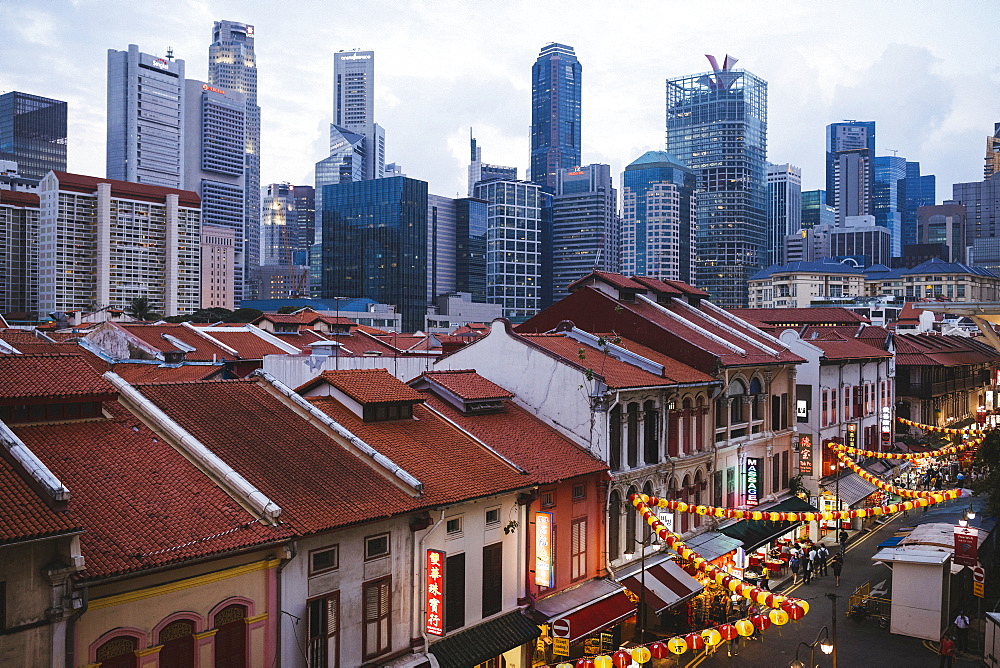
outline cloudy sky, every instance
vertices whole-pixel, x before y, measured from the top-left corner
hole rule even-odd
[[[136,43],[142,51],[163,56],[170,45],[192,78],[205,78],[213,20],[228,19],[255,24],[262,121],[262,182],[312,183],[314,162],[324,157],[332,103],[332,53],[357,47],[376,51],[376,119],[387,131],[387,161],[400,163],[407,176],[427,180],[436,195],[465,194],[469,128],[473,127],[487,162],[518,166],[523,177],[529,154],[530,68],[542,45],[557,41],[574,47],[583,67],[583,163],[609,163],[615,176],[644,151],[664,148],[665,78],[708,70],[704,54],[733,55],[740,65],[769,82],[768,159],[802,167],[804,189],[823,188],[824,125],[840,119],[876,120],[878,152],[920,161],[924,173],[936,173],[938,200],[950,197],[952,183],[981,179],[986,136],[1000,119],[1000,65],[994,56],[999,23],[994,0],[876,0],[696,1],[492,0],[176,0],[166,3],[107,0],[0,0],[0,91],[22,91],[69,101],[69,170],[104,175],[106,51]]]

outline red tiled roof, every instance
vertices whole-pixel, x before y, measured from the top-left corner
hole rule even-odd
[[[195,192],[150,185],[55,171],[55,176],[58,180],[60,189],[88,193],[96,193],[98,183],[110,183],[112,196],[127,199],[164,203],[167,195],[174,194],[178,195],[180,205],[185,207],[200,208],[201,204],[200,197]]]
[[[974,365],[1000,361],[1000,353],[979,338],[953,335],[923,334],[897,334],[893,337],[896,347],[896,365],[915,365],[948,366]]]
[[[567,288],[571,291],[578,286],[581,286],[588,282],[595,277],[599,278],[616,287],[623,289],[642,291],[646,289],[644,285],[626,277],[620,274],[602,271],[594,271],[589,274],[571,283]]]
[[[154,324],[116,323],[114,324],[161,352],[167,352],[178,349],[176,345],[163,337],[162,334],[167,334],[196,349],[186,353],[186,359],[193,361],[209,361],[225,359],[234,360],[233,353],[220,347],[182,324],[166,323]]]
[[[0,457],[0,502],[4,510],[0,515],[0,545],[78,531],[81,531],[65,513],[59,513],[51,509],[36,492],[32,490],[8,462]]]
[[[383,342],[401,351],[425,351],[440,350],[436,343],[430,335],[399,334],[391,333],[377,337]]]
[[[27,208],[39,208],[40,199],[38,194],[33,193],[0,189],[0,205],[6,205]]]
[[[0,355],[0,403],[8,405],[21,402],[36,402],[43,399],[62,400],[100,400],[117,396],[117,392],[80,355],[52,353]]]
[[[650,372],[607,355],[601,350],[584,344],[562,334],[521,334],[525,339],[577,365],[584,366],[603,379],[610,388],[619,388],[674,385],[676,381],[656,375]]]
[[[20,344],[45,343],[49,343],[47,336],[36,330],[10,329],[2,329],[0,332],[0,339],[16,347]]]
[[[359,403],[364,404],[409,401],[423,401],[424,396],[390,374],[387,369],[379,368],[375,369],[362,369],[335,371],[325,371],[320,375],[304,384],[295,391],[302,393],[325,382],[338,389]]]
[[[112,371],[120,376],[131,384],[157,382],[174,382],[212,379],[219,376],[225,368],[221,365],[188,364],[177,366],[165,367],[158,364],[124,363],[118,363],[113,366]]]
[[[616,345],[658,364],[664,367],[663,377],[678,383],[712,383],[717,382],[715,378],[653,349],[626,338],[610,334],[599,334],[609,340],[616,340]]]
[[[500,386],[479,375],[473,370],[441,370],[425,372],[422,376],[432,380],[464,400],[482,400],[504,398],[512,398],[513,394]]]
[[[823,350],[823,357],[828,360],[864,359],[889,358],[893,356],[885,351],[854,339],[838,341],[811,340],[807,342],[815,345]]]
[[[235,331],[217,331],[207,332],[208,335],[225,345],[235,349],[242,360],[260,360],[266,355],[288,355],[288,351],[282,349],[250,331],[233,330]]]
[[[632,280],[656,292],[672,296],[680,296],[684,294],[681,290],[671,285],[664,281],[652,277],[640,276],[633,276]]]
[[[757,308],[751,309],[735,308],[726,310],[742,319],[774,326],[819,325],[851,325],[870,321],[866,317],[849,309],[836,307],[819,307],[815,308],[777,308],[765,309]]]
[[[296,347],[302,352],[309,353],[312,349],[310,344],[320,341],[326,341],[331,339],[315,330],[304,327],[300,327],[299,331],[293,332],[273,332],[272,335],[278,338],[282,341]]]
[[[265,527],[191,463],[115,401],[104,404],[113,419],[27,426],[12,425],[12,429],[72,492],[67,513],[70,522],[86,528],[81,540],[87,567],[83,578],[94,578],[145,569],[233,549],[259,544],[287,536],[288,531]]]

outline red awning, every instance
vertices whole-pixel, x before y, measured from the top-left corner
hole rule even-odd
[[[689,598],[702,590],[702,585],[689,575],[675,561],[664,561],[651,566],[647,566],[644,580],[645,588],[645,603],[653,609],[658,614],[671,607]],[[643,582],[641,573],[637,572],[626,577],[620,581],[631,591],[637,594],[641,591]]]
[[[605,629],[636,614],[636,606],[623,590],[615,594],[562,617],[562,620],[569,623],[569,638],[571,644]]]
[[[560,637],[568,637],[572,644],[605,629],[635,614],[636,607],[620,583],[601,578],[583,583],[567,590],[537,601],[533,605],[536,613],[540,615],[558,631]]]

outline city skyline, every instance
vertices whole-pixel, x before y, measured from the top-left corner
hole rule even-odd
[[[704,70],[704,53],[728,52],[770,85],[768,160],[802,167],[804,191],[824,187],[824,127],[847,117],[878,122],[878,155],[895,151],[938,177],[937,201],[949,198],[952,183],[981,179],[983,135],[991,130],[1000,102],[1000,69],[968,60],[968,54],[990,52],[989,7],[983,3],[924,3],[900,13],[891,5],[865,6],[866,21],[852,27],[851,40],[841,39],[824,3],[784,6],[781,11],[741,12],[741,31],[726,30],[725,3],[714,11],[676,5],[671,39],[646,39],[633,31],[655,12],[649,5],[628,6],[589,22],[599,5],[585,3],[566,15],[566,3],[503,5],[487,15],[455,2],[413,7],[397,2],[372,3],[353,21],[347,4],[300,3],[290,17],[273,17],[266,6],[227,2],[187,2],[182,11],[166,14],[121,12],[122,2],[34,3],[4,0],[8,20],[0,31],[1,91],[17,90],[69,102],[69,171],[103,176],[104,94],[92,85],[102,79],[106,50],[135,42],[144,52],[165,55],[168,46],[187,63],[187,75],[198,79],[207,75],[206,37],[215,21],[227,19],[256,25],[262,118],[262,182],[311,183],[313,165],[328,154],[333,53],[356,48],[375,51],[380,63],[375,94],[380,123],[393,138],[387,157],[411,177],[429,181],[431,193],[465,193],[469,126],[486,149],[485,162],[526,167],[529,153],[531,67],[541,47],[553,41],[572,46],[588,74],[583,90],[582,163],[610,163],[616,184],[625,166],[648,150],[663,150],[665,79]],[[495,26],[512,25],[529,10],[537,15],[509,35]],[[887,38],[880,27],[891,23],[896,30]],[[851,3],[838,3],[838,10],[849,12]]]

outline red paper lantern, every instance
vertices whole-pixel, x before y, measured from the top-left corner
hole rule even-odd
[[[704,649],[705,643],[700,634],[696,633],[691,633],[685,636],[685,640],[690,650],[697,651]]]
[[[787,613],[790,619],[796,621],[802,618],[804,614],[804,611],[802,607],[793,603],[786,603],[781,606],[783,610]]]
[[[593,668],[594,664],[593,660],[588,658],[582,658],[577,660],[576,665],[575,663],[576,668]]]
[[[662,642],[657,641],[648,646],[653,658],[661,659],[670,657],[670,651],[666,644]]]
[[[630,653],[624,650],[619,650],[612,655],[612,660],[616,668],[627,668],[632,662],[632,657]]]
[[[771,624],[770,620],[764,615],[757,614],[750,617],[749,619],[758,630],[763,631],[767,630]]]
[[[724,624],[720,626],[719,625],[718,630],[723,639],[727,640],[731,640],[737,636],[738,632],[733,624]]]

